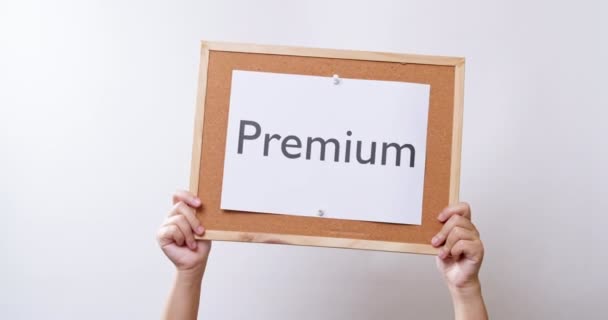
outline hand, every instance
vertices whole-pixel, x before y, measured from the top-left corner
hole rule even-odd
[[[436,259],[438,269],[442,273],[449,288],[452,292],[457,291],[461,291],[471,289],[478,292],[480,286],[478,275],[482,262],[484,254],[484,248],[478,231],[471,221],[471,211],[470,206],[466,203],[460,203],[446,208],[439,214],[438,219],[444,224],[440,232],[435,235],[432,240],[433,247],[440,247],[439,253]]]
[[[170,211],[168,216],[159,229],[157,235],[157,240],[159,245],[165,254],[174,264],[179,271],[204,271],[205,266],[211,246],[211,242],[207,240],[195,240],[194,235],[203,235],[205,230],[197,218],[194,210],[202,205],[199,198],[189,192],[179,190],[173,194],[173,207]]]

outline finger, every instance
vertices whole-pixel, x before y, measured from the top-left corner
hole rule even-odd
[[[191,228],[196,234],[200,235],[204,232],[204,228],[201,226],[200,222],[196,216],[196,212],[194,208],[190,207],[186,204],[181,201],[176,203],[170,212],[169,216],[181,215],[185,216],[189,223]]]
[[[438,216],[438,220],[442,222],[446,221],[451,217],[455,215],[459,215],[464,217],[470,220],[471,218],[471,209],[469,204],[465,202],[461,202],[456,204],[448,206],[441,211]]]
[[[185,216],[181,215],[177,215],[170,217],[166,220],[165,225],[170,225],[170,224],[178,226],[180,232],[184,235],[187,246],[192,249],[196,249],[197,245],[192,232],[190,225]]]
[[[478,239],[474,240],[461,240],[455,243],[449,252],[450,256],[458,260],[461,256],[471,260],[475,262],[480,262],[483,260],[484,252],[484,248],[481,240]]]
[[[458,241],[463,240],[474,240],[479,239],[473,230],[467,229],[460,227],[454,227],[448,235],[442,250],[446,252],[446,253],[450,252],[452,248]]]
[[[477,230],[470,220],[460,215],[452,215],[449,220],[445,223],[440,231],[432,238],[431,242],[433,246],[437,247],[443,244],[447,238],[448,235],[453,228],[457,227],[461,227],[467,229],[474,230],[474,232],[478,234]]]
[[[181,201],[182,201],[193,207],[198,208],[201,204],[201,202],[199,198],[195,195],[188,191],[184,190],[178,190],[173,194],[172,198],[173,204],[175,204]]]
[[[179,247],[183,245],[186,239],[177,226],[173,224],[163,225],[159,230],[157,237],[159,243],[161,247],[171,243],[176,243]]]

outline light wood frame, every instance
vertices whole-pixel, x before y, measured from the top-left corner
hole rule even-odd
[[[201,52],[194,129],[190,183],[190,191],[197,195],[199,184],[205,102],[207,83],[207,74],[210,51],[217,51],[313,57],[406,63],[432,65],[455,66],[452,144],[451,157],[449,201],[452,204],[459,202],[460,169],[464,92],[464,71],[465,59],[461,57],[453,57],[407,54],[328,49],[261,45],[202,41],[201,46]],[[406,243],[398,242],[297,235],[252,232],[209,230],[201,237],[197,236],[196,239],[282,244],[329,247],[414,253],[423,254],[437,254],[438,250],[429,244]]]

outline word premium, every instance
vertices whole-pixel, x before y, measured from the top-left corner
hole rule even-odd
[[[401,166],[401,160],[402,154],[405,150],[409,156],[409,167],[413,168],[415,165],[415,149],[413,145],[409,144],[387,143],[388,142],[378,143],[378,151],[376,141],[369,143],[369,152],[364,152],[363,141],[357,140],[353,148],[353,141],[347,138],[344,142],[344,146],[337,138],[307,137],[304,139],[291,134],[284,137],[278,134],[265,133],[262,138],[262,129],[259,123],[249,120],[241,120],[239,125],[238,148],[237,150],[238,154],[243,154],[246,141],[263,140],[263,156],[268,156],[272,145],[279,147],[281,152],[286,158],[293,159],[305,158],[307,160],[313,159],[313,151],[318,150],[319,155],[314,158],[326,162],[327,146],[331,144],[333,152],[333,162],[339,162],[342,160],[346,163],[351,162],[351,158],[360,164],[376,164],[377,150],[380,154],[378,155],[381,165],[386,165],[388,162],[389,151],[394,154],[394,163],[397,167]],[[349,138],[353,133],[349,130],[345,133]],[[353,158],[353,149],[355,150]]]

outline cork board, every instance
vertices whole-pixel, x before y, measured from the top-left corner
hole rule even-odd
[[[464,71],[464,59],[460,58],[354,51],[252,45],[210,42],[203,42],[202,46],[197,104],[196,108],[190,189],[202,199],[203,206],[196,214],[207,230],[202,239],[305,245],[433,254],[438,251],[430,245],[430,240],[442,227],[436,216],[447,204],[458,202]],[[426,167],[424,183],[422,225],[408,225],[314,217],[270,214],[256,214],[220,209],[225,148],[232,74],[232,70],[241,70],[330,77],[338,72],[344,78],[396,81],[431,84],[428,122]]]

